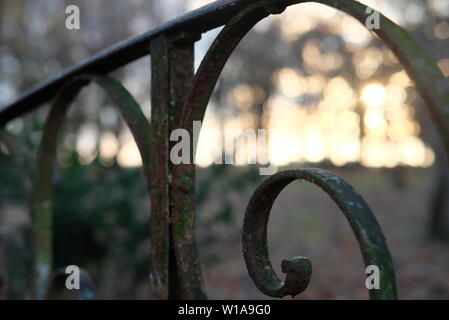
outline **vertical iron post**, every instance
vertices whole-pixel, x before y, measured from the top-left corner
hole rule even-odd
[[[152,211],[151,224],[152,267],[151,276],[152,284],[156,297],[163,299],[202,299],[206,298],[203,288],[199,261],[195,239],[195,199],[194,195],[195,187],[195,170],[193,162],[194,155],[191,154],[191,163],[175,165],[170,161],[170,133],[176,129],[184,129],[188,131],[191,140],[193,136],[192,121],[181,127],[181,111],[185,99],[192,84],[194,72],[194,43],[201,37],[197,34],[185,32],[174,35],[162,35],[151,42],[152,80],[151,93],[152,97],[151,126],[152,133],[151,198]]]

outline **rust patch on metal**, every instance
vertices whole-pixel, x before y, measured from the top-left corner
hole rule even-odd
[[[53,181],[58,137],[69,107],[78,94],[82,87],[92,81],[98,83],[118,104],[119,110],[130,129],[138,146],[142,158],[144,174],[148,181],[150,180],[149,171],[150,151],[149,124],[139,106],[130,93],[115,80],[109,77],[88,75],[83,75],[66,85],[59,95],[52,107],[45,123],[43,135],[39,150],[35,189],[32,201],[32,215],[34,246],[34,253],[35,291],[36,297],[41,299],[45,297],[51,271],[53,266],[52,247]]]
[[[244,257],[249,274],[260,291],[269,296],[280,298],[289,295],[294,296],[304,291],[310,281],[312,270],[311,262],[306,257],[297,257],[282,262],[282,271],[287,274],[286,281],[281,281],[276,275],[270,262],[267,244],[267,230],[271,209],[279,193],[289,184],[295,180],[302,180],[310,182],[320,187],[335,201],[348,221],[358,241],[366,267],[374,264],[380,268],[380,290],[369,290],[370,299],[397,299],[394,268],[391,256],[381,229],[375,217],[362,197],[343,179],[323,169],[300,169],[280,172],[269,178],[256,190],[249,203],[245,214],[242,241]]]

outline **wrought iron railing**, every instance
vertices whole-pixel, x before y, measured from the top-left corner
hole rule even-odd
[[[220,0],[103,51],[64,73],[26,92],[16,101],[0,111],[0,127],[36,109],[45,102],[53,101],[44,129],[38,156],[35,183],[31,184],[27,170],[4,130],[0,136],[22,170],[25,189],[30,191],[35,256],[34,260],[35,284],[34,290],[37,298],[44,298],[48,287],[54,288],[61,280],[59,272],[51,278],[55,281],[50,285],[52,269],[52,180],[58,135],[70,105],[83,87],[94,81],[114,99],[138,146],[151,199],[151,282],[154,295],[161,299],[205,299],[194,231],[194,195],[195,167],[191,164],[174,165],[169,161],[170,131],[181,127],[192,133],[192,121],[203,119],[208,101],[224,66],[238,44],[257,22],[272,14],[281,14],[287,6],[308,2],[318,2],[345,12],[364,24],[368,14],[366,6],[354,0]],[[243,253],[250,276],[262,292],[271,297],[295,296],[305,290],[311,277],[312,267],[308,258],[299,257],[283,261],[282,270],[287,274],[285,282],[278,279],[272,268],[267,249],[267,227],[271,208],[277,196],[287,184],[297,179],[309,181],[321,187],[338,205],[348,220],[359,243],[366,265],[378,265],[381,274],[380,289],[370,291],[371,299],[393,299],[397,297],[393,264],[380,227],[365,201],[342,179],[324,170],[316,169],[304,169],[277,173],[262,184],[251,199],[246,212],[243,228]],[[380,28],[371,30],[389,46],[414,81],[428,108],[447,150],[449,150],[449,86],[441,71],[406,31],[380,14]],[[152,63],[152,99],[151,124],[147,121],[136,101],[120,83],[106,75],[110,72],[146,55],[150,55]],[[224,27],[208,50],[198,70],[194,73],[194,43],[201,38],[201,34],[219,26]],[[79,298],[93,298],[90,290]]]

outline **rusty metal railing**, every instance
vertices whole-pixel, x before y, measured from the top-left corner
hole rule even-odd
[[[115,100],[138,145],[151,199],[151,262],[150,280],[154,295],[160,299],[206,299],[203,286],[194,233],[194,196],[195,166],[190,164],[173,165],[169,160],[170,131],[181,127],[192,133],[192,122],[203,119],[207,104],[223,68],[234,49],[255,24],[269,15],[282,13],[287,6],[308,2],[317,2],[341,10],[364,23],[367,17],[367,6],[353,0],[221,0],[182,16],[159,27],[107,49],[60,75],[27,91],[15,102],[0,111],[0,126],[4,126],[12,120],[34,110],[44,103],[54,100],[45,124],[39,152],[31,202],[35,251],[34,267],[36,280],[34,289],[37,298],[44,298],[50,285],[52,269],[52,179],[58,134],[71,103],[83,87],[94,81]],[[270,211],[276,197],[287,184],[297,179],[309,181],[321,187],[338,205],[346,217],[359,243],[365,263],[378,265],[381,277],[381,289],[369,291],[371,299],[393,299],[397,297],[393,264],[380,227],[365,201],[346,182],[326,171],[317,169],[304,169],[277,173],[263,183],[250,200],[243,225],[243,251],[249,274],[259,289],[267,295],[274,297],[299,294],[306,288],[311,276],[312,266],[308,258],[298,257],[282,262],[282,270],[287,274],[286,281],[279,280],[272,268],[267,249],[267,228]],[[389,46],[414,81],[423,98],[444,142],[445,148],[449,151],[449,87],[441,71],[405,30],[380,14],[380,28],[371,30]],[[152,96],[151,125],[146,119],[136,101],[117,81],[107,76],[108,73],[146,55],[150,55],[152,63]],[[201,34],[218,26],[224,26],[205,56],[198,70],[194,73],[194,43],[201,38]],[[59,275],[52,278],[61,281]],[[30,188],[28,180],[24,183]]]

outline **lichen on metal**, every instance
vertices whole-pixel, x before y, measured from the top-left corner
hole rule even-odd
[[[44,127],[43,134],[39,150],[35,189],[32,201],[32,218],[34,245],[35,296],[40,300],[46,296],[50,276],[53,266],[52,226],[53,206],[53,179],[57,148],[58,137],[69,107],[80,91],[82,87],[92,81],[99,85],[117,102],[120,112],[131,131],[139,149],[142,159],[144,173],[148,183],[150,182],[149,171],[150,151],[150,129],[149,124],[136,101],[124,87],[112,78],[98,75],[84,75],[78,77],[65,86],[52,106]]]
[[[174,165],[169,160],[170,134],[174,129],[183,128],[193,135],[192,121],[181,122],[181,113],[186,94],[190,89],[193,77],[194,42],[200,39],[200,34],[186,32],[167,36],[163,35],[151,42],[152,80],[152,151],[160,156],[152,161],[152,187],[151,191],[152,207],[151,230],[153,234],[152,249],[152,258],[160,261],[156,263],[161,281],[161,285],[155,294],[160,298],[185,299],[202,299],[206,298],[203,287],[199,259],[196,246],[195,235],[195,200],[194,196],[195,180],[195,168],[193,164],[186,164]]]
[[[373,289],[369,291],[370,299],[397,299],[394,268],[391,256],[385,241],[381,228],[369,207],[360,195],[343,179],[323,169],[299,169],[280,172],[267,179],[255,192],[249,202],[244,218],[242,242],[244,257],[249,274],[261,292],[269,296],[281,298],[288,295],[296,296],[306,289],[311,278],[312,270],[311,262],[306,257],[296,257],[282,262],[282,271],[287,274],[285,282],[278,279],[273,269],[269,258],[267,242],[267,228],[272,207],[277,197],[286,186],[295,180],[308,181],[320,187],[333,199],[346,217],[359,244],[366,266],[374,265],[380,268],[380,289]]]
[[[364,23],[367,18],[368,7],[354,0],[220,0],[103,51],[64,73],[28,91],[15,102],[0,111],[0,127],[56,97],[46,121],[40,148],[32,208],[36,255],[35,264],[37,297],[43,297],[52,267],[52,181],[58,134],[70,104],[84,86],[93,81],[105,89],[116,102],[135,139],[142,157],[143,169],[151,195],[152,211],[150,224],[151,234],[151,282],[155,297],[162,299],[172,298],[201,299],[205,297],[195,239],[195,207],[194,203],[195,167],[189,164],[173,165],[169,160],[169,131],[181,127],[192,133],[192,121],[203,120],[207,105],[224,66],[238,44],[257,23],[269,15],[282,13],[286,7],[296,4],[310,2],[320,3],[344,12]],[[342,179],[322,170],[310,169],[282,172],[268,179],[256,192],[249,204],[244,224],[244,253],[250,274],[261,291],[273,297],[299,294],[307,287],[312,271],[311,261],[301,256],[282,262],[282,270],[287,273],[286,282],[279,280],[272,269],[268,256],[266,237],[266,228],[272,203],[285,185],[296,179],[307,180],[320,186],[333,198],[346,216],[360,244],[365,262],[380,265],[382,274],[382,290],[369,292],[372,299],[395,299],[396,293],[393,266],[380,227],[363,199]],[[435,63],[404,29],[380,14],[380,28],[372,30],[394,53],[414,81],[443,140],[449,152],[449,86],[442,73]],[[151,127],[133,97],[116,81],[103,75],[146,55],[152,55],[152,112]],[[207,52],[196,74],[193,70],[194,44],[203,33],[220,26],[224,26]]]

